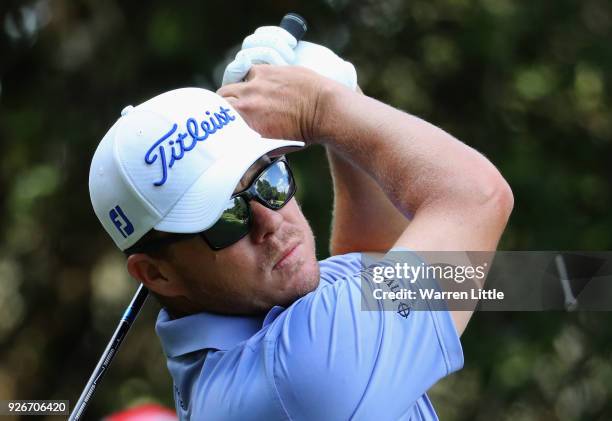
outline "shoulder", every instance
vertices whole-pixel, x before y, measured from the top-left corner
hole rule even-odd
[[[357,274],[362,268],[362,257],[361,253],[349,253],[345,254],[332,256],[326,259],[319,261],[320,273],[320,287],[333,283],[340,279]]]
[[[308,419],[347,419],[359,413],[363,418],[373,417],[377,412],[398,420],[439,379],[460,368],[463,362],[461,346],[448,311],[414,311],[407,316],[383,309],[370,311],[362,307],[364,296],[370,294],[373,286],[363,274],[370,269],[362,267],[361,256],[358,252],[350,255],[336,256],[321,262],[330,282],[297,301],[279,315],[270,325],[265,340],[268,350],[266,357],[276,391],[289,415],[308,414]],[[392,390],[405,390],[403,399],[395,400],[373,384],[387,384]]]

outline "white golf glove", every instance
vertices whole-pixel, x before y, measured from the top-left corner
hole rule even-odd
[[[290,65],[296,65],[308,68],[323,76],[330,78],[354,90],[357,86],[357,77],[355,68],[351,63],[342,59],[329,49],[320,45],[304,41],[296,42],[295,38],[287,31],[277,26],[266,26],[258,28],[255,32],[244,39],[241,50],[237,54],[234,60],[225,69],[222,85],[239,82],[245,78],[253,64]]]

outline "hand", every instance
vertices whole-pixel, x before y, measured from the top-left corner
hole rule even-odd
[[[295,65],[306,67],[321,75],[336,81],[346,86],[353,91],[357,90],[357,74],[354,66],[349,62],[344,60],[338,56],[332,51],[326,47],[316,44],[304,41],[300,41],[294,51],[297,58]]]
[[[223,77],[222,86],[243,81],[253,65],[258,64],[287,65],[294,64],[295,60],[295,53],[293,49],[297,46],[297,41],[289,32],[282,28],[275,26],[259,27],[254,34],[250,35],[244,39],[241,50],[237,54],[235,58],[226,68]]]
[[[328,92],[332,91],[334,86],[344,89],[331,80],[320,76],[308,69],[295,66],[283,66],[253,65],[248,73],[244,82],[225,85],[216,92],[225,98],[241,115],[246,121],[249,126],[265,137],[283,139],[301,140],[310,145],[322,136],[319,130],[322,126],[318,120],[323,113],[322,109]]]
[[[294,65],[306,67],[321,75],[336,81],[356,91],[357,86],[357,77],[354,65],[342,59],[329,49],[323,46],[303,41],[297,43],[294,37],[285,30],[276,26],[265,26],[257,29],[255,33],[245,38],[242,45],[242,50],[238,52],[234,61],[228,65],[225,71],[222,84],[235,83],[243,80],[253,64]]]

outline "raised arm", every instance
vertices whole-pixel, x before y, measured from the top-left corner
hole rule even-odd
[[[407,217],[414,215],[395,243],[395,247],[403,247],[417,251],[494,251],[505,227],[513,205],[513,198],[510,188],[494,166],[479,153],[433,125],[367,97],[361,96],[335,85],[328,85],[323,96],[320,116],[333,115],[331,119],[323,119],[319,128],[321,135],[328,147],[342,155],[369,174],[385,192],[396,208]],[[452,311],[451,316],[460,335],[465,329],[474,311]],[[453,261],[441,262],[452,264],[470,264],[467,254],[453,253]]]
[[[352,252],[383,252],[390,249],[405,229],[409,221],[391,202],[374,179],[361,169],[332,149],[328,149],[327,153],[333,181],[334,193],[334,201],[330,247],[330,254],[334,255]]]
[[[348,162],[369,175],[382,190],[400,213],[413,219],[402,231],[394,245],[418,251],[481,251],[494,250],[504,229],[513,205],[513,197],[508,185],[494,166],[479,153],[440,129],[422,120],[346,88],[309,70],[296,67],[255,66],[251,69],[247,82],[225,86],[218,91],[227,98],[254,128],[267,137],[304,139],[308,144],[321,143]],[[470,319],[471,312],[452,312],[456,328],[461,334]]]
[[[382,252],[390,249],[405,229],[409,221],[391,202],[380,186],[370,175],[330,148],[326,148],[330,166],[334,190],[334,202],[330,248],[331,255],[342,254],[352,252]],[[358,93],[363,94],[359,88]]]
[[[317,113],[316,134],[326,146],[369,174],[383,190],[394,205],[405,217],[413,217],[394,245],[423,251],[464,250],[495,250],[512,208],[513,200],[510,188],[495,167],[482,155],[442,130],[416,117],[400,111],[366,96],[356,94],[336,84],[326,83],[320,98]]]

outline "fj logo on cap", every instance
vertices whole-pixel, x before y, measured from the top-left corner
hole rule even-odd
[[[134,228],[132,224],[123,211],[118,205],[109,211],[109,216],[114,225],[124,238],[126,238],[134,232]]]
[[[185,123],[185,132],[181,131],[172,139],[178,128],[178,124],[174,124],[171,129],[152,145],[145,154],[144,158],[146,165],[153,165],[160,157],[161,172],[162,174],[161,179],[152,183],[156,186],[161,186],[167,181],[168,175],[168,169],[173,167],[176,162],[183,158],[186,153],[194,149],[199,141],[203,141],[237,118],[229,114],[230,110],[220,105],[219,111],[212,114],[209,110],[205,112],[207,118],[199,122],[193,118],[189,118]],[[170,148],[169,159],[166,155],[165,141]]]

